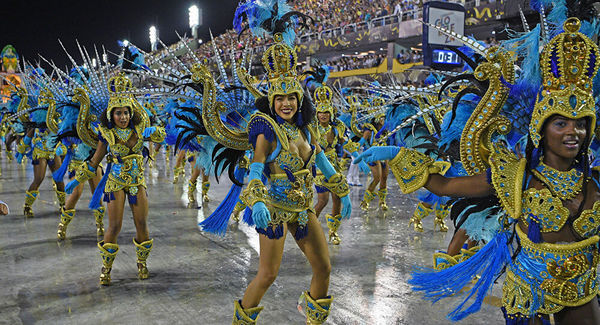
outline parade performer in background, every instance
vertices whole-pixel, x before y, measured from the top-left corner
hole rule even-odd
[[[318,123],[317,127],[320,137],[318,142],[325,155],[336,171],[341,174],[341,169],[338,154],[338,147],[344,143],[345,126],[337,120],[332,103],[333,91],[327,86],[323,84],[325,80],[317,87],[314,93],[314,98],[316,106],[317,118]],[[331,214],[326,214],[325,217],[329,231],[329,241],[335,245],[339,245],[341,241],[337,231],[341,224],[341,202],[339,197],[333,193],[331,193],[333,204]],[[327,180],[323,173],[319,170],[315,179],[315,183],[318,196],[318,201],[315,207],[315,212],[317,219],[329,200],[330,192],[327,187],[320,185]]]
[[[380,207],[383,211],[387,211],[388,207],[386,202],[387,192],[387,179],[389,172],[389,167],[386,162],[377,161],[368,164],[371,171],[372,179],[365,191],[363,199],[361,203],[361,207],[364,211],[369,209],[369,204],[375,197],[379,197],[379,203]],[[385,121],[385,101],[381,97],[377,97],[372,100],[371,108],[366,115],[372,115],[371,112],[374,111],[380,112],[367,122],[362,125],[363,129],[362,137],[359,143],[366,149],[375,146],[386,145],[378,141],[386,135],[383,128]],[[374,190],[379,184],[379,191]]]
[[[19,117],[26,128],[25,135],[21,141],[17,148],[17,160],[20,164],[24,156],[31,155],[34,174],[34,178],[26,193],[25,202],[23,210],[23,214],[27,217],[33,217],[34,214],[32,206],[36,200],[39,194],[39,188],[45,177],[47,168],[54,172],[59,168],[62,161],[60,157],[64,151],[64,146],[59,144],[56,134],[47,128],[48,99],[51,95],[48,89],[44,89],[45,85],[44,77],[45,73],[44,69],[30,67],[26,73],[27,77],[23,80],[27,88],[23,88],[18,92],[21,98],[18,109]],[[66,196],[64,189],[64,183],[58,180],[55,184],[55,190],[59,205],[61,209],[64,207]],[[34,99],[38,99],[36,104]],[[54,150],[58,150],[58,155]]]

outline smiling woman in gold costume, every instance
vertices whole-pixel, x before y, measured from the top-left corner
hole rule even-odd
[[[76,172],[75,181],[68,183],[67,190],[71,190],[79,184],[95,176],[95,172],[101,162],[107,154],[109,166],[101,183],[105,183],[105,186],[99,185],[97,190],[103,190],[108,212],[109,224],[104,233],[104,239],[97,244],[103,261],[100,279],[100,285],[109,285],[111,281],[111,273],[112,265],[119,248],[117,237],[121,229],[126,196],[130,204],[136,229],[136,235],[133,241],[136,249],[138,274],[139,279],[146,279],[149,275],[146,264],[146,260],[153,246],[153,239],[150,239],[147,223],[148,208],[142,151],[144,138],[157,143],[164,141],[165,133],[163,127],[147,127],[147,120],[142,117],[143,110],[133,97],[126,92],[132,90],[131,80],[121,74],[110,79],[108,83],[110,98],[105,112],[100,116],[99,139],[95,153],[91,160],[81,165]]]
[[[451,319],[458,320],[479,309],[486,291],[506,264],[506,275],[503,287],[503,310],[507,324],[549,324],[551,314],[557,324],[598,324],[600,320],[600,307],[597,300],[598,286],[596,271],[599,259],[598,246],[600,230],[600,174],[597,168],[590,168],[589,145],[596,129],[595,99],[592,95],[592,85],[598,71],[597,59],[600,53],[596,45],[580,31],[581,22],[576,18],[568,18],[563,25],[564,31],[553,38],[545,45],[539,59],[542,75],[541,88],[538,92],[528,129],[528,142],[524,157],[519,156],[497,143],[486,143],[486,138],[478,139],[468,126],[463,134],[472,141],[461,141],[461,156],[469,165],[468,172],[473,176],[449,178],[438,175],[439,169],[432,160],[412,150],[387,147],[367,151],[361,158],[371,161],[394,156],[390,166],[403,192],[411,192],[423,186],[437,195],[457,197],[478,197],[495,196],[503,211],[499,219],[500,229],[495,238],[468,260],[436,273],[416,273],[410,282],[416,290],[426,291],[427,297],[436,300],[450,295],[479,273],[482,277],[471,292],[477,296],[475,303],[465,310],[462,304],[449,315]],[[497,108],[504,104],[508,90],[506,85],[493,81],[502,77],[505,82],[514,83],[511,57],[507,52],[497,48],[487,49],[486,57],[488,61],[475,70],[475,76],[481,79],[489,78],[490,87],[471,116],[480,126],[471,129],[480,133],[486,122],[498,117]],[[516,248],[511,252],[510,236],[516,236]],[[497,123],[498,131],[507,131],[507,123]]]

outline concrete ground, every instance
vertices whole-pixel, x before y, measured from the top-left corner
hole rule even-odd
[[[119,238],[120,250],[113,267],[111,287],[100,287],[98,281],[101,265],[92,213],[86,207],[91,195],[87,187],[79,204],[76,216],[69,226],[66,241],[57,241],[56,236],[59,213],[49,175],[41,186],[39,199],[34,204],[35,218],[26,218],[21,214],[25,190],[32,179],[32,165],[22,166],[8,160],[3,152],[1,158],[0,199],[10,204],[11,214],[0,219],[0,324],[231,324],[234,299],[240,299],[247,285],[258,270],[258,236],[254,229],[231,220],[227,236],[221,237],[198,231],[197,223],[210,213],[226,195],[231,184],[225,175],[219,184],[212,178],[209,203],[202,209],[187,209],[187,182],[190,172],[186,165],[186,179],[172,185],[172,156],[168,164],[160,153],[155,168],[146,170],[149,199],[149,229],[155,245],[148,260],[150,278],[144,281],[136,279],[135,251],[132,241],[135,232],[130,210],[126,208],[122,231]],[[351,194],[353,211],[351,219],[343,221],[340,232],[342,243],[338,246],[329,245],[332,267],[330,293],[335,298],[328,324],[449,324],[445,316],[459,301],[456,297],[433,305],[411,291],[407,281],[414,266],[431,266],[433,251],[446,248],[452,234],[452,226],[448,233],[433,232],[433,216],[424,220],[425,233],[416,233],[407,223],[416,203],[415,197],[401,194],[394,180],[390,179],[388,203],[391,208],[385,216],[375,207],[365,213],[358,207],[365,187],[353,187]],[[265,308],[260,316],[259,324],[304,324],[304,319],[296,307],[299,295],[310,286],[311,268],[294,241],[288,236],[279,276],[262,301]],[[464,320],[463,324],[499,324],[504,322],[498,306],[501,285],[497,285],[479,313]]]

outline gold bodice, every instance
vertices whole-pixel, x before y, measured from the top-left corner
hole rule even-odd
[[[490,161],[492,172],[492,183],[503,206],[511,218],[520,220],[524,225],[529,226],[530,220],[535,219],[539,224],[541,233],[558,232],[566,225],[570,215],[569,209],[564,206],[560,198],[554,196],[546,187],[539,189],[533,188],[522,189],[525,172],[525,158],[518,159],[513,153],[501,146],[496,146],[490,157]],[[589,238],[594,235],[600,234],[600,202],[596,201],[591,208],[583,211],[573,222],[573,228],[576,233],[583,238]]]

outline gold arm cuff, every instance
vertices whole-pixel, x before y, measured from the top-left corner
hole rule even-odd
[[[96,176],[95,170],[94,172],[89,170],[88,166],[89,166],[88,162],[84,162],[78,167],[76,172],[75,175],[75,179],[81,184],[82,184],[88,180]]]
[[[251,207],[257,202],[261,202],[266,203],[268,199],[268,192],[265,185],[261,181],[257,179],[253,179],[244,190],[240,196],[241,201],[247,206]]]
[[[342,174],[338,172],[329,178],[329,180],[322,182],[322,186],[328,188],[331,192],[335,194],[339,197],[343,197],[349,194],[350,191],[349,186],[345,178]]]
[[[150,141],[160,143],[158,142],[162,142],[165,139],[166,135],[166,133],[164,127],[156,126],[156,130],[155,131],[150,137]]]
[[[415,150],[402,147],[397,155],[389,162],[390,168],[398,183],[402,192],[406,194],[414,192],[425,185],[429,178],[429,174],[436,174],[445,173],[449,167],[446,162],[438,162],[427,156]]]

